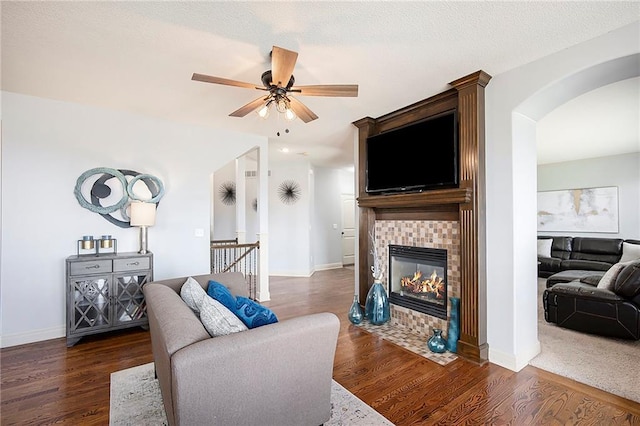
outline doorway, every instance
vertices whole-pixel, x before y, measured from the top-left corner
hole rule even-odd
[[[342,265],[345,266],[353,265],[355,261],[355,199],[354,194],[341,194],[342,202],[342,231],[341,235],[342,247]]]

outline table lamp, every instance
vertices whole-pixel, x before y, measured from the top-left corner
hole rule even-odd
[[[143,254],[147,254],[147,227],[155,225],[156,207],[156,203],[132,202],[130,206],[130,225],[140,227],[140,251],[137,253]]]

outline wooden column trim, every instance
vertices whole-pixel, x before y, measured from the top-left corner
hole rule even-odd
[[[373,282],[372,276],[370,272],[373,260],[370,255],[372,249],[369,235],[369,231],[373,232],[375,221],[375,212],[370,208],[359,208],[359,213],[358,217],[359,221],[358,238],[359,243],[358,260],[359,270],[357,271],[359,300],[361,305],[365,304],[366,299],[369,289]],[[365,156],[365,148],[366,138],[374,133],[376,129],[376,121],[370,117],[366,117],[353,123],[359,129],[358,152],[358,188],[359,198],[366,196],[365,187],[365,165],[366,161]]]
[[[473,195],[470,201],[459,204],[461,265],[460,339],[458,343],[458,353],[465,357],[482,363],[488,359],[488,347],[486,337],[486,281],[480,278],[479,263],[485,264],[484,260],[479,257],[485,253],[480,249],[485,246],[479,232],[479,217],[481,209],[479,189],[481,150],[484,151],[484,88],[491,77],[482,70],[450,83],[458,92],[459,143],[460,155],[460,187],[470,189]]]

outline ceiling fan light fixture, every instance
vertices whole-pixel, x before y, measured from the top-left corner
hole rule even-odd
[[[269,93],[264,97],[257,98],[228,115],[234,117],[244,117],[255,110],[261,118],[266,119],[269,115],[269,109],[272,103],[279,114],[283,114],[288,122],[300,118],[305,124],[318,118],[318,116],[296,98],[287,96],[290,92],[305,96],[358,97],[358,85],[324,85],[294,86],[295,80],[293,73],[298,56],[297,52],[274,46],[271,52],[271,69],[263,72],[261,78],[264,89],[253,84],[241,81],[195,73],[192,76],[192,80],[204,82],[244,88],[262,90]]]
[[[257,111],[258,116],[263,119],[264,119],[268,118],[270,110],[269,112],[269,110],[270,102],[266,104],[258,110]]]
[[[276,108],[279,113],[284,113],[289,109],[287,100],[283,97],[282,96],[278,98],[276,102]]]
[[[291,121],[295,120],[297,117],[295,113],[291,108],[287,108],[287,109],[284,114],[286,120]]]

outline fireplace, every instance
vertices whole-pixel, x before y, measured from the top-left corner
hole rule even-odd
[[[447,251],[442,249],[393,245],[389,245],[389,301],[394,304],[443,319],[447,320]]]

